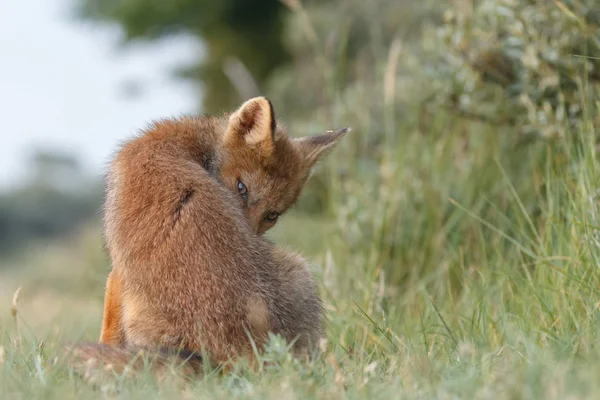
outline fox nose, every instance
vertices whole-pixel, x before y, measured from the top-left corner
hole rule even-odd
[[[264,234],[267,230],[261,222],[262,221],[257,221],[256,225],[256,229],[255,230],[258,235],[260,235]]]

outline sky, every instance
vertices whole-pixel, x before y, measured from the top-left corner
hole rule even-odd
[[[67,151],[77,156],[86,172],[100,177],[119,142],[134,134],[152,120],[196,111],[200,100],[194,87],[185,82],[174,80],[169,74],[175,65],[192,62],[200,53],[199,44],[187,38],[170,39],[157,43],[139,45],[123,50],[118,47],[119,31],[116,27],[99,26],[74,20],[71,15],[75,0],[0,0],[0,145],[0,190],[6,190],[19,184],[28,176],[28,157],[34,146]],[[144,83],[142,96],[132,98],[124,95],[124,83],[140,81]]]

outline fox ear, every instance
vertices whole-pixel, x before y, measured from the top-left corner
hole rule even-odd
[[[293,140],[304,160],[306,166],[311,170],[314,165],[320,159],[340,141],[343,136],[350,131],[350,128],[343,128],[335,131],[329,131],[325,134],[298,138],[293,139]]]
[[[271,102],[265,97],[256,97],[247,101],[237,110],[230,116],[228,126],[225,137],[226,142],[230,144],[244,144],[258,149],[266,156],[271,154],[273,147],[273,137],[276,126],[275,114]]]

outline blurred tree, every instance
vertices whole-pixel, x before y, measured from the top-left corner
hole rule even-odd
[[[0,256],[25,246],[38,239],[55,239],[72,233],[87,221],[99,219],[103,195],[103,182],[95,177],[91,177],[84,174],[76,157],[61,151],[45,149],[34,149],[28,164],[32,166],[32,176],[23,185],[8,192],[0,192]]]
[[[46,149],[35,149],[31,157],[32,171],[32,183],[36,186],[41,186],[72,187],[78,185],[80,176],[80,166],[78,161],[75,156],[54,150]]]
[[[157,0],[75,0],[77,4],[77,15],[84,19],[103,22],[116,23],[123,28],[125,43],[137,39],[153,41],[173,34],[182,33],[189,34],[202,40],[206,45],[207,53],[203,61],[196,65],[178,70],[179,76],[200,81],[204,92],[203,111],[211,113],[226,110],[236,105],[240,100],[240,96],[248,96],[248,92],[234,86],[226,74],[231,60],[239,60],[245,67],[260,86],[275,69],[288,61],[289,55],[283,44],[284,14],[286,7],[278,0],[249,1],[245,0],[173,0],[169,1]]]

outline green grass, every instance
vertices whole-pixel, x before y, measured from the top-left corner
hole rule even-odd
[[[382,156],[381,169],[368,178],[355,168],[354,175],[332,186],[334,210],[332,219],[291,212],[271,234],[277,242],[291,245],[312,257],[327,307],[328,339],[325,353],[313,363],[303,364],[290,359],[277,341],[265,356],[276,363],[257,375],[242,368],[227,377],[212,375],[184,387],[175,378],[160,385],[147,378],[123,380],[116,398],[396,398],[592,398],[600,388],[600,353],[599,238],[598,175],[600,171],[591,130],[574,133],[570,138],[552,143],[536,142],[516,152],[490,129],[473,134],[469,149],[458,161],[457,135],[446,135],[433,142],[421,136],[407,136],[397,148]],[[3,316],[1,330],[0,398],[93,398],[101,392],[85,385],[56,359],[58,346],[66,340],[95,340],[99,332],[102,304],[102,284],[109,267],[102,252],[98,226],[92,226],[70,241],[49,245],[27,254],[3,274],[0,310]],[[10,316],[12,293],[21,284],[17,321]],[[339,154],[324,169],[330,172],[352,159]]]

